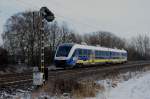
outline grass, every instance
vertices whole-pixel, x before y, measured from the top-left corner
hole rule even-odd
[[[51,80],[48,82],[43,86],[34,92],[33,91],[32,97],[38,97],[38,95],[42,93],[43,92],[49,95],[50,96],[56,96],[61,98],[57,98],[60,99],[65,99],[61,97],[64,97],[63,96],[67,97],[74,99],[82,99],[86,97],[94,97],[96,96],[98,92],[103,92],[105,91],[105,87],[104,86],[99,84],[95,82],[97,80],[92,79],[88,80],[90,79],[81,80],[83,81],[78,81],[74,79],[62,79],[59,78]],[[113,71],[109,72],[104,75],[104,79],[109,79],[113,82],[111,82],[111,87],[116,87],[118,83],[120,78],[124,80],[127,80],[133,77],[132,76],[130,73],[130,71],[128,75],[123,75],[118,71],[120,70],[111,70]],[[140,72],[144,72],[145,71],[150,70],[150,67],[146,67],[144,68],[139,70]],[[34,99],[36,98],[32,98]]]
[[[103,91],[105,89],[104,86],[101,85],[94,82],[95,81],[89,80],[85,80],[87,81],[83,81],[79,83],[79,87],[78,88],[74,88],[72,91],[72,96],[76,98],[77,99],[77,98],[80,99],[78,98],[89,97],[95,97],[96,95],[99,91]]]
[[[70,97],[72,97],[74,99],[81,99],[85,97],[95,97],[97,93],[101,90],[102,91],[104,90],[104,86],[102,86],[99,84],[98,84],[91,80],[80,81],[80,82],[75,80],[69,79],[56,79],[52,81],[47,83],[36,91],[34,93],[33,91],[32,97],[39,97],[37,96],[43,92],[47,93],[50,96],[56,96],[61,97],[63,95]]]

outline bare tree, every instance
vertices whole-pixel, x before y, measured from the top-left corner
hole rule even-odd
[[[91,34],[92,33],[88,34],[85,34],[84,39],[84,40],[87,44],[96,45],[100,45],[101,46],[115,48],[113,47],[120,48],[125,48],[125,40],[123,39],[121,39],[113,34],[109,32],[97,31],[99,32],[95,32]]]
[[[146,34],[144,35],[138,35],[137,37],[133,37],[131,41],[130,46],[134,46],[132,47],[136,50],[135,51],[139,53],[139,58],[143,59],[147,59],[150,55],[149,53],[150,49],[150,39]]]
[[[27,63],[31,65],[37,65],[39,64],[40,54],[40,49],[41,43],[40,45],[41,33],[40,29],[41,27],[41,18],[38,13],[39,12],[25,12],[23,13],[19,13],[14,15],[10,18],[8,20],[6,23],[5,28],[5,30],[3,34],[3,39],[5,48],[9,50],[8,51],[13,55],[21,56],[25,59],[23,60],[27,60]],[[50,24],[49,25],[46,21],[44,24],[44,33],[45,37],[44,39],[46,47],[50,47],[45,49],[47,50],[46,52],[50,51],[51,55],[51,56],[50,60],[52,61],[56,48],[60,43],[71,42],[73,38],[70,38],[70,34],[74,32],[73,31],[69,29],[66,23],[64,23],[61,25],[59,25],[57,21],[55,21]],[[46,53],[45,55],[47,55]]]
[[[41,23],[41,18],[36,11],[35,13],[34,11],[35,15],[34,16],[33,12],[25,12],[23,13],[19,13],[10,17],[6,23],[5,28],[5,30],[3,34],[4,46],[4,47],[8,49],[9,53],[10,51],[12,55],[19,55],[23,56],[24,60],[27,59],[28,64],[32,65],[36,65],[35,62],[36,64],[35,60],[36,60],[34,56],[40,56],[36,54],[39,53],[39,40],[41,35],[40,31]]]

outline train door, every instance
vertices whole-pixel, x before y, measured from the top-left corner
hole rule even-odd
[[[91,59],[91,64],[95,64],[95,51],[93,50],[92,49],[90,57]]]

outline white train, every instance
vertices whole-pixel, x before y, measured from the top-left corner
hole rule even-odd
[[[105,64],[110,63],[123,63],[127,62],[127,51],[122,49],[123,50],[117,49],[115,49],[103,47],[93,46],[77,44],[67,43],[59,45],[56,51],[55,58],[54,57],[54,62],[56,66],[56,67],[71,68],[78,66],[91,65]]]

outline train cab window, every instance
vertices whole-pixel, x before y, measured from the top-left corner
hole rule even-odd
[[[67,57],[72,47],[73,46],[59,46],[56,56],[57,57],[64,56],[62,57]]]
[[[76,49],[73,54],[72,57],[78,56],[78,49]]]

